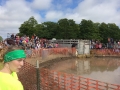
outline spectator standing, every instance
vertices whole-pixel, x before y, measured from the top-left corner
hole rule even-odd
[[[23,63],[26,57],[26,55],[24,51],[24,50],[21,49],[21,48],[14,46],[10,46],[7,51],[4,55],[3,57],[4,59],[4,65],[2,69],[0,71],[0,90],[24,90],[23,87],[22,83],[18,80],[18,77],[16,72],[19,72],[19,70],[23,65]]]

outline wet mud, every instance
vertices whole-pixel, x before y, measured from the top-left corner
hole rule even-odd
[[[77,57],[73,56],[69,57],[61,57],[49,60],[45,62],[43,62],[39,64],[40,68],[47,68],[51,66],[52,65],[54,64],[52,63],[57,63],[63,61],[69,60],[73,60],[78,59]]]

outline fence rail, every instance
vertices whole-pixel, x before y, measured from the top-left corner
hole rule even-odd
[[[40,48],[42,49],[37,49],[25,50],[25,51],[27,55],[27,57],[31,58],[34,57],[40,57],[44,58],[50,55],[59,55],[57,54],[61,55],[59,54],[64,55],[75,55],[76,51],[76,49],[74,48]],[[31,55],[28,54],[31,52]]]
[[[106,55],[113,56],[113,55],[118,56],[120,56],[120,49],[116,48],[117,49],[93,49],[91,50],[91,54],[98,55],[104,55],[102,56]]]
[[[118,85],[102,82],[97,80],[89,79],[91,78],[86,78],[79,76],[69,74],[58,72],[52,70],[46,69],[42,69],[41,72],[41,90],[120,90],[120,85]]]
[[[64,73],[51,70],[42,68],[43,69],[39,69],[39,75],[41,76],[37,77],[37,68],[36,68],[32,65],[26,62],[25,62],[24,66],[20,71],[18,74],[19,78],[23,85],[25,90],[38,90],[37,88],[38,86],[36,85],[41,85],[40,86],[40,90],[120,90],[120,85],[111,84],[109,83],[103,82],[96,80],[91,79],[89,78],[85,78],[80,76],[69,74]],[[37,81],[40,81],[40,83],[38,84]]]

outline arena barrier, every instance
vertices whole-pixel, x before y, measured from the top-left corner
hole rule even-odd
[[[74,48],[41,48],[39,49],[31,49],[31,54],[33,54],[29,56],[32,56],[29,58],[34,57],[43,57],[43,58],[48,56],[49,55],[59,55],[57,54],[64,55],[75,55],[76,51],[76,49]],[[27,54],[27,52],[29,51],[25,50]]]
[[[25,62],[24,66],[20,71],[18,74],[19,79],[22,83],[24,87],[24,90],[120,90],[120,85],[111,84],[109,83],[103,82],[96,80],[91,79],[89,78],[85,78],[80,76],[68,74],[64,73],[51,70],[42,68],[43,69],[39,69],[39,75],[37,69],[38,68],[36,68],[32,65],[26,62]]]
[[[24,90],[37,90],[37,76],[36,72],[37,74],[36,67],[32,65],[27,62],[24,62],[24,66],[23,66],[18,74],[18,77],[19,79],[22,83],[24,88]]]
[[[110,56],[115,55],[120,56],[120,49],[91,49],[91,54],[98,55],[112,55]]]
[[[52,70],[46,69],[41,69],[41,71],[39,72],[41,72],[40,76],[41,80],[41,90],[120,90],[120,85],[118,85],[102,82],[97,80],[89,79],[91,78],[86,78],[79,76],[69,74],[58,72]]]

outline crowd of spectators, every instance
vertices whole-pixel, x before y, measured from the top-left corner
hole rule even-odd
[[[31,55],[33,50],[37,50],[36,51],[42,48],[54,48],[58,47],[58,43],[54,43],[49,41],[49,40],[41,38],[40,38],[34,34],[33,34],[31,38],[30,37],[25,35],[20,37],[20,36],[16,34],[17,35],[12,34],[11,36],[3,41],[0,42],[0,47],[1,49],[10,45],[13,45],[22,46],[26,52],[29,58]]]
[[[98,40],[94,41],[96,40],[92,40],[91,43],[91,49],[98,49],[107,48],[105,44],[102,43]]]
[[[31,48],[35,49],[44,48],[51,48],[58,47],[57,43],[53,44],[55,43],[49,42],[49,40],[41,38],[40,38],[34,34],[35,35],[32,35],[31,39],[30,37],[25,35],[21,37],[19,35],[15,35],[15,37],[13,33],[10,38],[14,40],[16,45],[20,46],[20,45],[25,47],[26,48]]]
[[[11,36],[3,41],[0,42],[0,49],[1,49],[8,46],[12,44],[14,44],[18,46],[23,46],[26,51],[29,57],[30,55],[31,57],[32,49],[37,50],[41,49],[42,48],[54,48],[59,47],[58,43],[49,42],[51,41],[46,39],[40,38],[34,34],[33,33],[32,37],[27,36],[25,35],[20,37],[20,36],[16,34],[17,35],[12,34]],[[108,43],[106,44],[103,43],[98,40],[91,40],[91,49],[102,49],[104,48],[113,49],[117,51],[119,51],[120,47],[120,41],[116,42],[112,40],[114,39],[108,38]]]
[[[105,49],[103,48],[112,49],[120,49],[120,40],[116,41],[115,42],[112,38],[108,38],[108,42],[105,44],[101,42],[98,40],[91,40],[91,49]]]

